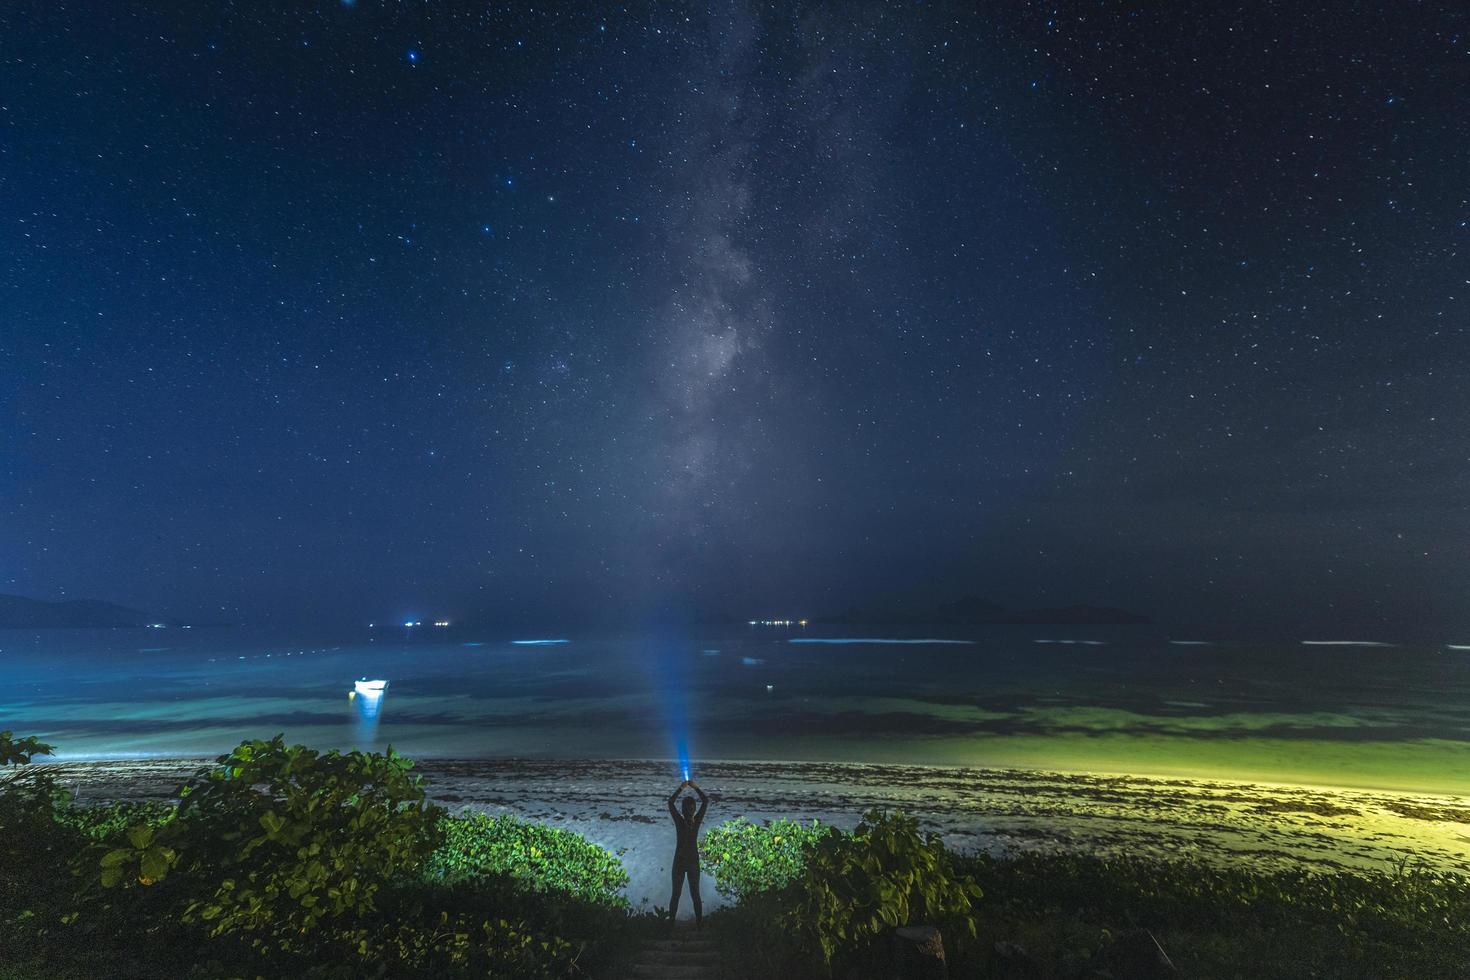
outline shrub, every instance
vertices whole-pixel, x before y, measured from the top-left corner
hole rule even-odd
[[[1000,858],[981,856],[961,859],[961,866],[982,882],[996,908],[1021,917],[1057,908],[1106,910],[1113,920],[1191,928],[1323,926],[1351,941],[1428,942],[1453,936],[1470,940],[1470,879],[1458,874],[1404,866],[1390,871],[1324,871],[1213,865],[1194,861],[1065,854],[1021,854]]]
[[[402,922],[384,929],[363,930],[352,938],[357,940],[359,957],[379,965],[388,976],[412,975],[436,978],[450,976],[549,978],[562,977],[571,972],[577,960],[577,948],[560,937],[538,938],[520,924],[493,918],[475,922],[471,917],[443,912],[436,921],[426,924],[420,921]],[[356,978],[361,974],[344,970],[343,978]]]
[[[932,924],[941,928],[947,944],[960,949],[977,935],[973,904],[982,894],[974,879],[955,873],[950,856],[937,835],[920,835],[916,821],[899,813],[868,812],[852,834],[827,834],[811,846],[803,872],[782,892],[787,900],[781,921],[800,946],[830,970],[838,959],[851,961],[871,951],[875,939],[893,927],[916,923]]]
[[[36,756],[50,755],[54,748],[33,736],[16,738],[11,730],[0,731],[0,824],[10,832],[3,837],[7,851],[26,847],[25,834],[44,831],[60,807],[64,806],[67,798],[46,771],[36,772],[28,769]]]
[[[287,747],[280,738],[244,742],[184,786],[177,811],[160,824],[145,822],[131,825],[99,860],[103,885],[166,885],[185,921],[205,923],[213,936],[237,934],[261,951],[294,952],[311,947],[318,927],[335,926],[373,911],[375,897],[386,882],[419,869],[437,842],[437,810],[425,803],[421,781],[410,773],[412,762],[389,749],[386,754],[319,752],[300,746]]]
[[[178,805],[131,803],[85,808],[71,806],[60,795],[35,794],[45,777],[0,780],[0,808],[23,801],[34,820],[25,828],[6,820],[0,871],[0,969],[40,970],[37,976],[132,978],[155,977],[291,976],[307,980],[353,980],[367,976],[409,978],[527,977],[545,980],[614,968],[613,960],[639,941],[643,919],[631,917],[620,891],[629,879],[617,857],[572,833],[505,818],[449,819],[427,802],[409,761],[395,754],[320,753],[276,739],[243,743],[185,784]],[[7,765],[23,765],[45,746],[4,735]],[[441,847],[448,835],[460,846]]]
[[[757,893],[783,888],[802,872],[809,847],[835,830],[814,820],[809,824],[783,819],[758,825],[743,818],[735,818],[710,829],[705,835],[701,850],[703,861],[715,875],[717,892],[729,898],[743,900]]]
[[[155,801],[133,802],[116,802],[89,806],[71,805],[57,810],[56,819],[58,823],[77,832],[90,841],[103,842],[120,838],[132,827],[145,824],[156,830],[171,819],[175,809],[174,804]]]
[[[33,737],[17,738],[7,730],[0,733],[0,964],[0,972],[14,964],[35,964],[35,977],[62,976],[53,966],[39,964],[57,935],[64,932],[75,910],[77,882],[69,866],[88,845],[87,837],[63,819],[72,812],[66,793],[58,788],[47,769],[31,765],[36,757],[51,754],[52,748]],[[17,975],[27,976],[28,965]]]
[[[34,736],[16,738],[12,730],[0,731],[0,766],[6,767],[26,765],[32,762],[35,756],[52,754],[53,746],[41,742]]]
[[[461,816],[445,816],[438,821],[442,840],[427,863],[426,877],[453,883],[502,873],[532,891],[556,892],[598,904],[624,908],[629,904],[621,892],[630,879],[618,856],[572,831],[527,822],[511,815],[494,816],[480,813]]]
[[[1156,933],[1183,976],[1230,976],[1248,962],[1255,977],[1330,976],[1336,978],[1457,978],[1470,977],[1470,880],[1463,875],[1407,867],[1391,871],[1275,869],[1244,861],[1223,866],[1201,862],[1063,852],[959,858],[956,865],[979,880],[986,893],[985,939],[1021,942],[1045,970],[1063,974],[1122,930],[1142,926]]]

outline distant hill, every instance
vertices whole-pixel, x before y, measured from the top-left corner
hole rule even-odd
[[[142,627],[151,621],[146,613],[111,603],[89,599],[48,602],[10,595],[0,594],[0,629],[96,628]]]
[[[985,599],[972,596],[941,604],[931,609],[915,609],[903,610],[880,606],[853,607],[835,616],[822,617],[817,621],[832,623],[878,625],[1141,625],[1152,623],[1149,617],[1123,609],[1076,604],[1063,607],[1014,610]]]
[[[1151,617],[1114,607],[1100,607],[1081,604],[1076,604],[1063,607],[1023,611],[1015,614],[1005,622],[1019,624],[1058,625],[1146,625],[1152,622]]]

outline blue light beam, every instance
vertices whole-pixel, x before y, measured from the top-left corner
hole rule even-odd
[[[664,713],[671,743],[684,779],[692,779],[686,667],[683,645],[670,636],[662,636],[656,642],[654,662],[657,678],[657,691]]]

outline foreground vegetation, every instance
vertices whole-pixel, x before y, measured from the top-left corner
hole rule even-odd
[[[185,783],[176,803],[76,807],[44,773],[26,764],[50,747],[0,734],[0,980],[139,978],[577,977],[622,976],[636,947],[663,929],[654,916],[633,911],[623,893],[629,878],[618,857],[572,833],[508,817],[452,815],[429,803],[409,760],[394,753],[322,753],[274,740],[245,742]],[[977,857],[955,854],[904,815],[872,812],[850,833],[817,823],[729,821],[705,833],[704,865],[731,906],[711,917],[727,977],[863,977],[883,975],[894,926],[923,922],[941,928],[952,977],[1091,977],[1132,975],[1119,957],[1144,928],[1160,941],[1182,977],[1462,977],[1470,975],[1470,879],[1403,867],[1391,873],[1279,871],[1073,854]]]
[[[924,873],[943,890],[939,903],[907,908],[913,920],[942,926],[951,977],[1133,977],[1122,951],[1145,929],[1162,947],[1179,976],[1205,978],[1458,978],[1470,977],[1470,879],[1456,874],[1402,867],[1390,872],[1329,872],[1216,866],[1196,861],[1121,858],[1064,853],[939,857]],[[759,949],[758,969],[733,969],[728,976],[819,977],[862,973],[861,964],[882,963],[886,952],[863,920],[872,913],[888,919],[902,889],[901,869],[919,865],[918,849],[931,847],[908,821],[872,813],[854,835],[841,835],[820,824],[779,821],[763,826],[733,820],[708,832],[704,858],[736,906],[717,915],[718,934],[733,958]],[[830,847],[849,849],[872,835],[877,826],[889,839],[862,859],[869,869],[853,878],[834,877]],[[843,897],[849,930],[839,936],[835,959],[813,939],[812,926],[836,934],[830,894]],[[981,899],[964,922],[958,888]],[[898,874],[899,888],[872,884]],[[814,903],[812,892],[828,896]]]
[[[621,892],[628,878],[616,856],[568,832],[505,817],[451,816],[428,802],[410,761],[394,753],[321,753],[276,740],[245,742],[183,785],[177,804],[75,807],[44,773],[12,776],[0,788],[0,977],[150,978],[155,977],[554,977],[594,975],[626,956],[640,942],[650,917],[632,915]],[[21,767],[50,746],[0,734],[0,764]]]

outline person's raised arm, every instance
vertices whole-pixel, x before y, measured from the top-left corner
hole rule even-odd
[[[677,811],[675,804],[680,793],[688,781],[679,784],[668,799],[667,804],[668,811],[676,823],[682,823],[682,820]]]
[[[701,822],[706,812],[709,802],[709,798],[698,785],[690,781],[688,784],[698,796],[700,803],[694,822],[697,824]]]

